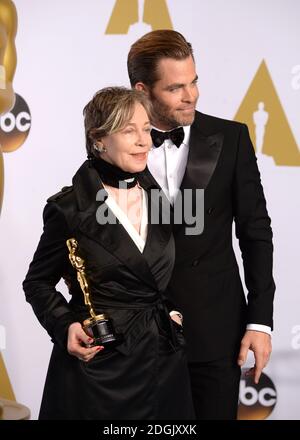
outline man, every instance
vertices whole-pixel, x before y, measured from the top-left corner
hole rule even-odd
[[[246,360],[249,348],[254,352],[255,364],[251,371],[257,384],[271,352],[271,336],[274,292],[275,287],[272,275],[272,233],[254,150],[250,140],[246,125],[209,116],[195,110],[198,97],[197,75],[192,47],[180,33],[169,30],[159,30],[148,33],[133,44],[128,56],[128,71],[132,87],[145,92],[150,98],[153,105],[152,135],[155,147],[149,155],[148,167],[151,173],[166,193],[172,203],[176,202],[179,189],[184,199],[184,190],[203,188],[205,204],[203,233],[198,235],[187,235],[185,225],[173,225],[176,244],[176,261],[173,275],[169,288],[170,297],[177,305],[183,315],[195,409],[198,419],[236,419],[241,368]],[[232,245],[232,229],[233,219],[243,259],[248,298],[246,302]]]

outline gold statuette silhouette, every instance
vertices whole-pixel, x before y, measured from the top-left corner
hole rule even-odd
[[[109,347],[119,344],[122,339],[121,335],[115,333],[112,321],[106,313],[96,314],[92,305],[90,288],[85,271],[85,262],[79,254],[79,249],[77,240],[75,238],[71,238],[66,241],[69,252],[69,259],[72,265],[77,270],[77,278],[84,296],[84,302],[89,311],[90,317],[83,321],[83,329],[88,335],[94,339],[93,343],[90,345],[101,345]]]

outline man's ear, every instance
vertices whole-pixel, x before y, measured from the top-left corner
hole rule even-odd
[[[148,86],[147,86],[142,82],[137,82],[134,87],[136,90],[144,92],[148,97],[149,95],[149,90]]]

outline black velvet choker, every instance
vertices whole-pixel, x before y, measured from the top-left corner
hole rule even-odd
[[[94,167],[98,172],[101,179],[103,183],[113,187],[129,189],[134,187],[137,183],[137,178],[140,173],[133,173],[125,171],[114,165],[113,165],[106,161],[100,158],[93,158],[92,161]]]

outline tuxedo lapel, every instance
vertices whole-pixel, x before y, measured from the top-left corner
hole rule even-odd
[[[224,133],[217,133],[204,136],[201,125],[201,114],[198,113],[194,122],[191,128],[189,144],[189,150],[186,168],[180,189],[174,202],[174,231],[175,233],[185,224],[186,212],[185,213],[187,198],[191,198],[191,203],[190,205],[192,210],[190,213],[194,219],[196,215],[197,195],[195,189],[201,189],[205,190],[208,186],[216,168],[222,149],[224,137]],[[178,221],[175,220],[178,216]]]
[[[186,169],[180,189],[182,190],[186,188],[193,188],[206,189],[215,170],[222,149],[224,136],[223,133],[217,133],[212,135],[206,136],[200,131],[199,121],[195,121],[191,128],[189,151]]]

